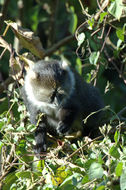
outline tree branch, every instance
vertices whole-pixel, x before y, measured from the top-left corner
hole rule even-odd
[[[46,51],[44,57],[47,56],[51,55],[53,53],[58,50],[58,49],[64,45],[68,42],[74,39],[76,37],[73,35],[69,35],[71,36],[68,36],[63,39],[57,43],[52,46],[52,48],[50,48],[47,50]]]

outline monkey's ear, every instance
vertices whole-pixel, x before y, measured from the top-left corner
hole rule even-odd
[[[66,60],[64,59],[61,61],[61,65],[63,69],[67,69],[69,66]]]

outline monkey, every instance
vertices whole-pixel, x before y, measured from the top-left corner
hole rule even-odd
[[[37,125],[37,115],[41,113],[45,113],[45,117],[39,123],[35,131],[35,140],[36,144],[34,148],[35,153],[40,154],[43,152],[47,151],[47,146],[46,137],[47,132],[52,135],[56,137],[61,137],[67,134],[72,134],[70,133],[75,132],[79,129],[83,131],[84,136],[89,135],[92,131],[95,135],[96,130],[99,126],[101,118],[101,110],[104,106],[104,104],[98,89],[90,84],[86,83],[80,75],[64,61],[54,60],[44,61],[46,60],[40,60],[30,67],[26,74],[22,91],[24,102],[28,111],[30,115],[30,120],[32,124]],[[87,116],[88,118],[84,125],[84,120]],[[90,113],[94,112],[94,114]]]

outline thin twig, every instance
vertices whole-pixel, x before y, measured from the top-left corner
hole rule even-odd
[[[104,31],[105,31],[106,21],[107,17],[105,17],[105,20],[104,20],[102,32],[100,37],[97,38],[102,39],[103,39]]]
[[[111,27],[109,27],[107,34],[103,43],[102,47],[100,51],[100,54],[102,52],[105,46],[106,42],[107,39],[110,33],[111,29]]]
[[[94,31],[91,35],[92,36],[93,36],[101,30],[101,28],[98,28],[98,29]]]
[[[104,136],[100,136],[95,138],[94,139],[87,143],[83,145],[83,146],[79,148],[69,156],[65,159],[68,160],[76,154],[83,149],[88,145],[97,140],[103,137]]]
[[[105,11],[104,10],[108,5],[110,1],[111,0],[103,0],[105,1],[101,4],[103,5],[99,7],[100,9],[101,10],[97,13],[96,14],[94,17],[96,21],[98,20],[101,13]],[[98,2],[98,1],[97,0],[97,2]],[[99,3],[99,5],[100,5],[100,4]]]
[[[99,2],[99,0],[97,0],[97,4],[99,8],[101,11],[101,12],[105,12],[104,11]]]
[[[82,13],[89,17],[91,17],[91,15],[86,12],[83,5],[81,0],[78,0],[80,4],[82,9]]]

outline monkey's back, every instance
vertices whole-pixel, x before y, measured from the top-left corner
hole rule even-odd
[[[100,110],[104,107],[104,104],[102,98],[98,89],[90,84],[86,83],[79,74],[75,71],[74,73],[75,79],[75,81],[77,81],[75,85],[75,91],[74,98],[76,102],[76,104],[79,110],[78,111],[78,115],[77,120],[81,120],[84,127],[85,135],[88,135],[93,128],[94,132],[96,128],[97,129],[102,122],[102,119],[103,111]],[[84,125],[84,120],[86,122]],[[87,120],[85,120],[86,119],[87,117]],[[72,105],[72,102],[71,103]],[[73,103],[74,105],[74,102]]]

